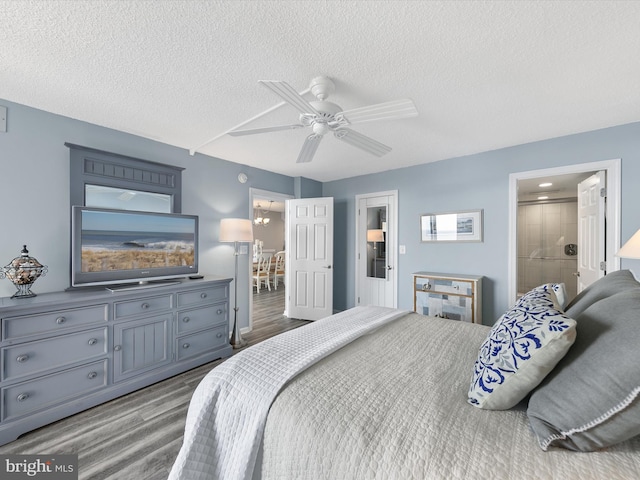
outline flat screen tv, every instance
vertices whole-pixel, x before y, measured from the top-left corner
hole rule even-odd
[[[161,280],[197,274],[198,269],[198,216],[188,215],[104,209],[100,208],[74,206],[72,212],[71,283],[72,287],[99,285],[141,284],[156,280]]]

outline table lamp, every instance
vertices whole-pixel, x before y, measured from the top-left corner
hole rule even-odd
[[[251,243],[253,240],[252,221],[248,219],[234,218],[221,219],[219,241],[227,243],[234,242],[235,269],[234,284],[234,320],[232,334],[230,342],[231,346],[235,349],[245,346],[247,342],[242,339],[238,323],[237,314],[239,309],[237,300],[238,284],[238,257],[239,253],[238,246],[239,243]]]
[[[615,255],[622,258],[640,259],[640,230],[638,230],[620,249]]]

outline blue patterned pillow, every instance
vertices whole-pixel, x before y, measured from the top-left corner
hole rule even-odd
[[[501,410],[513,407],[541,382],[574,343],[576,335],[576,322],[562,313],[558,304],[552,283],[540,286],[521,297],[513,308],[506,312],[496,323],[480,348],[478,357],[474,365],[473,377],[468,394],[468,403],[483,409]]]
[[[555,284],[551,284],[554,293],[555,293],[558,304],[560,308],[564,311],[565,307],[568,302],[566,290],[566,287],[564,283],[559,283]]]

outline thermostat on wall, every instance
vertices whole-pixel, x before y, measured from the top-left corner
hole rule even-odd
[[[0,107],[0,132],[6,132],[7,130],[7,107],[1,106]]]

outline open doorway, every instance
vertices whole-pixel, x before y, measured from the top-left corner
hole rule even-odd
[[[586,247],[579,240],[578,217],[578,184],[596,172],[581,172],[569,174],[518,180],[517,247],[517,293],[518,297],[538,286],[547,283],[565,283],[567,298],[574,298],[578,292],[578,250]]]
[[[249,320],[249,330],[253,329],[253,321],[255,315],[276,317],[285,311],[286,284],[283,276],[274,277],[277,255],[286,250],[285,224],[286,218],[285,200],[294,198],[293,196],[259,189],[250,188],[250,216],[253,220],[254,243],[249,249],[249,255],[253,261],[249,263],[251,269],[250,276],[251,280],[250,285]],[[262,278],[258,283],[254,278],[253,270],[261,256],[265,261],[265,265],[269,271],[266,281]],[[267,265],[270,260],[271,265]]]
[[[527,281],[534,282],[537,278],[543,283],[550,281],[562,282],[564,277],[572,286],[576,283],[572,278],[579,268],[572,270],[573,251],[581,248],[577,240],[577,224],[574,236],[573,225],[561,226],[562,215],[571,221],[573,208],[570,204],[569,190],[575,190],[577,197],[578,183],[595,172],[604,171],[606,176],[605,189],[607,199],[605,209],[606,222],[603,235],[605,246],[606,272],[620,269],[619,259],[614,255],[620,244],[620,159],[603,161],[510,174],[509,197],[509,305],[514,303],[520,290],[527,289]],[[537,215],[544,215],[545,208],[540,205],[531,208],[531,216],[537,219],[535,223],[530,229],[530,233],[526,234],[526,210],[519,207],[527,207],[534,197],[537,201],[550,200],[555,193],[543,193],[545,187],[538,187],[542,183],[555,183],[560,206],[546,207],[547,213],[560,218],[546,220],[552,230],[544,240],[544,219],[538,219]],[[553,273],[555,280],[548,280],[543,274],[545,270]],[[532,267],[532,272],[527,273],[527,264]],[[550,199],[537,199],[547,195]],[[548,201],[546,205],[557,205]],[[563,207],[561,197],[565,198]],[[563,227],[565,235],[563,239],[562,231]]]

